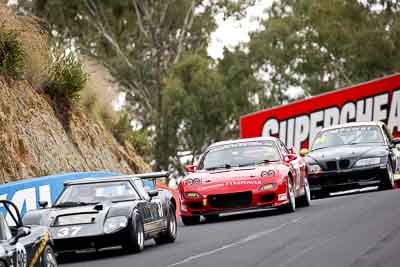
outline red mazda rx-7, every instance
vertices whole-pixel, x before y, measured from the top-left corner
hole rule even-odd
[[[184,225],[191,225],[200,222],[200,216],[204,216],[208,220],[216,219],[221,213],[232,213],[246,210],[279,208],[288,212],[294,212],[297,206],[310,206],[310,192],[306,172],[306,165],[304,159],[295,155],[294,148],[288,149],[279,139],[272,137],[259,137],[261,138],[242,139],[215,143],[208,147],[199,160],[199,164],[185,167],[189,174],[179,183],[179,192],[181,203],[181,215]]]

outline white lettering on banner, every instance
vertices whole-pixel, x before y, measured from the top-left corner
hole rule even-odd
[[[388,102],[388,94],[385,94],[381,95],[374,97],[374,108],[373,119],[374,121],[378,121],[387,119],[387,111],[384,107]]]
[[[394,92],[392,96],[392,100],[389,118],[388,121],[388,125],[389,129],[393,129],[397,128],[397,131],[400,131],[400,90],[398,90]]]
[[[47,201],[49,206],[52,204],[51,201],[51,196],[50,187],[49,185],[39,186],[39,193],[40,201]]]
[[[311,115],[310,135],[310,141],[314,140],[315,137],[318,131],[319,131],[324,127],[320,126],[317,126],[321,123],[323,123],[323,111],[316,111],[318,112],[313,112]]]
[[[279,121],[275,118],[268,119],[263,126],[262,136],[279,136],[282,141],[289,147],[294,145],[297,150],[301,149],[301,144],[307,140],[311,143],[319,131],[324,127],[328,127],[336,125],[340,123],[374,121],[382,121],[387,123],[390,130],[400,132],[400,89],[393,92],[392,97],[387,93],[361,99],[356,102],[348,102],[340,108],[336,107],[330,107],[316,111],[310,114],[302,114],[296,117],[285,120]]]
[[[295,121],[295,129],[294,146],[296,147],[300,147],[302,142],[308,139],[309,131],[309,126],[310,124],[308,116],[299,116],[301,117],[297,117]]]

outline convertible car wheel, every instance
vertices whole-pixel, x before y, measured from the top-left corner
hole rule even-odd
[[[132,217],[135,221],[135,223],[131,222],[131,227],[130,234],[127,241],[123,246],[124,249],[130,252],[132,252],[136,253],[141,252],[144,248],[144,233],[143,220],[141,216],[136,212],[135,215],[137,215]]]
[[[181,216],[182,221],[184,225],[194,225],[200,223],[200,216]]]
[[[43,266],[50,267],[57,267],[58,265],[56,260],[56,256],[53,250],[50,246],[47,245],[44,250],[43,253]]]
[[[394,187],[394,175],[392,167],[390,164],[390,163],[387,164],[386,173],[383,175],[381,183],[379,187],[380,190],[386,190],[393,189]]]
[[[308,181],[308,180],[305,176],[304,185],[304,190],[305,194],[298,199],[299,203],[299,206],[303,207],[307,207],[311,205],[311,196],[310,189]]]
[[[175,208],[171,205],[169,208],[169,213],[168,217],[167,228],[165,232],[160,234],[158,237],[154,238],[155,242],[159,244],[171,243],[175,241],[177,234],[177,224]]]

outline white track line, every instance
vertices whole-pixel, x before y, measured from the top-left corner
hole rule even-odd
[[[169,265],[166,267],[171,267],[181,265],[195,260],[203,257],[212,255],[224,250],[238,246],[263,237],[267,235],[282,229],[292,223],[298,223],[302,218],[303,217],[299,217],[291,221],[280,225],[274,228],[264,231],[256,233],[240,240],[236,242],[230,243],[216,249],[208,251],[195,255],[186,258],[178,262]]]

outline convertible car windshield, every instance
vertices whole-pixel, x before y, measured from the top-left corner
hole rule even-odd
[[[254,165],[260,164],[271,161],[280,161],[280,156],[275,146],[272,142],[244,142],[242,143],[237,143],[219,146],[212,149],[207,153],[200,164],[199,169],[203,169],[210,170],[223,168],[238,167]]]
[[[323,131],[317,134],[313,144],[311,150],[315,150],[329,147],[333,147],[337,146],[358,144],[377,143],[383,143],[384,141],[382,134],[378,126],[356,126],[354,127],[347,127],[329,130]]]
[[[69,206],[84,205],[95,204],[100,202],[116,200],[133,199],[138,199],[139,197],[137,193],[131,184],[127,180],[122,182],[109,182],[95,183],[68,185],[54,206]]]

